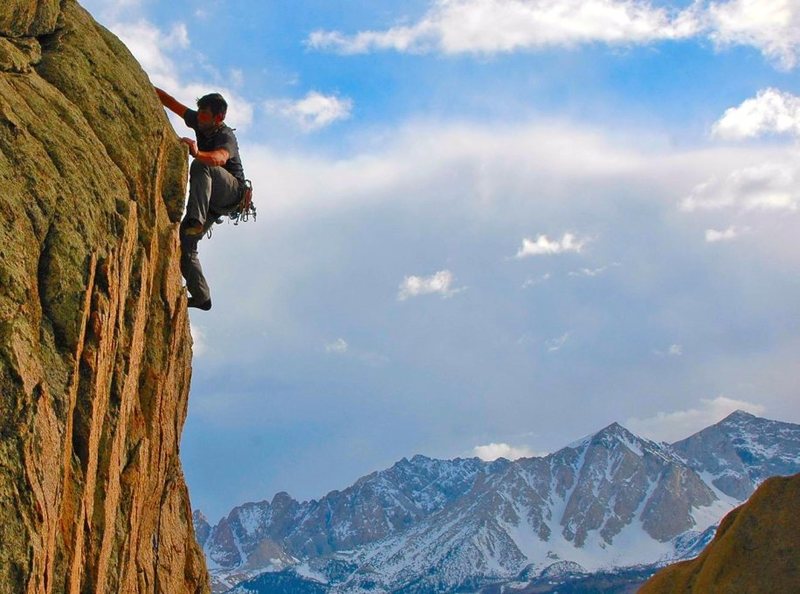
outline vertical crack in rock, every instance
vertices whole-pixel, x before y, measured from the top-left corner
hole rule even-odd
[[[185,298],[180,279],[177,225],[182,213],[186,171],[186,154],[172,131],[148,79],[122,43],[94,21],[74,0],[6,0],[0,7],[0,227],[0,589],[0,593],[208,593],[208,578],[203,557],[195,542],[188,494],[178,455],[180,436],[186,415],[191,371],[191,342]]]

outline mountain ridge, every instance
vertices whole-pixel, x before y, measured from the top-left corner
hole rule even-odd
[[[401,459],[389,468],[366,475],[347,488],[307,502],[295,502],[286,493],[276,497],[297,514],[288,523],[290,538],[273,531],[270,543],[285,554],[283,563],[258,566],[241,561],[237,566],[225,565],[224,549],[217,548],[213,527],[203,545],[219,591],[263,570],[286,571],[293,567],[329,584],[332,592],[393,591],[419,581],[420,593],[433,586],[423,576],[435,575],[438,589],[480,581],[509,579],[532,561],[536,572],[557,561],[576,562],[587,571],[667,560],[698,552],[698,547],[710,539],[708,531],[728,511],[740,503],[735,490],[715,486],[712,481],[722,475],[706,472],[713,460],[691,457],[697,441],[708,438],[702,431],[678,443],[683,449],[641,438],[615,422],[597,432],[545,456],[487,462],[476,458],[439,460],[419,455]],[[715,440],[727,435],[737,461],[743,456],[755,464],[764,461],[758,456],[775,436],[783,436],[787,445],[784,462],[800,470],[800,426],[734,413],[706,430],[716,427]],[[258,540],[257,522],[241,522],[241,505],[226,517],[237,533],[239,559],[248,559]],[[247,505],[248,511],[259,510],[274,525],[276,509],[267,503]],[[323,534],[324,546],[309,547],[298,544]],[[763,471],[735,466],[736,472],[759,477]],[[722,448],[721,458],[731,470],[730,449]],[[326,509],[325,524],[319,524],[318,509]]]

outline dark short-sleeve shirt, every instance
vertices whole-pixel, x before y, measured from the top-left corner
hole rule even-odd
[[[243,168],[239,153],[238,142],[232,128],[223,123],[220,127],[210,133],[205,133],[198,130],[198,122],[197,111],[191,109],[187,109],[183,119],[187,126],[195,131],[197,141],[198,149],[202,151],[211,151],[219,149],[225,149],[229,155],[229,160],[222,166],[241,183],[245,180]]]

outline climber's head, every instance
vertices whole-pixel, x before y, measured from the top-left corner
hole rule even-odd
[[[203,96],[197,100],[198,114],[198,128],[203,131],[212,129],[221,125],[225,118],[227,110],[227,103],[220,93],[213,93]]]

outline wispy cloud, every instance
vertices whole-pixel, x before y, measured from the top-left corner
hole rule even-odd
[[[190,331],[193,342],[193,355],[197,357],[202,357],[207,351],[207,343],[204,330],[195,324],[190,322]]]
[[[567,342],[570,336],[570,332],[567,332],[562,335],[556,338],[551,339],[546,341],[545,345],[548,352],[556,352],[560,350]]]
[[[441,52],[446,54],[477,53],[487,54],[598,42],[613,44],[644,43],[662,39],[676,39],[690,37],[699,29],[699,23],[693,9],[675,13],[640,2],[625,0],[436,0],[431,8],[417,23],[407,26],[398,26],[382,31],[363,31],[351,36],[334,31],[314,31],[307,42],[313,48],[330,50],[346,54],[354,54],[380,50],[393,50],[401,52]]]
[[[712,399],[702,399],[698,407],[685,410],[666,413],[661,411],[652,417],[644,418],[629,418],[625,424],[628,428],[638,434],[653,440],[672,442],[682,439],[708,426],[718,422],[725,417],[736,410],[742,410],[754,414],[763,414],[765,408],[758,404],[728,398],[723,396]]]
[[[188,106],[193,106],[197,98],[211,92],[219,92],[225,97],[229,106],[227,120],[232,126],[241,128],[250,125],[253,119],[253,105],[240,95],[224,85],[218,85],[214,81],[186,80],[178,65],[182,56],[190,53],[191,43],[186,25],[178,22],[166,32],[143,18],[135,21],[112,23],[109,27],[131,51],[155,85],[160,87]],[[173,117],[173,122],[177,122],[182,129],[183,124]]]
[[[535,50],[548,47],[598,43],[613,45],[653,43],[657,41],[708,38],[720,49],[734,44],[755,47],[781,68],[790,69],[797,64],[800,51],[800,9],[794,0],[730,0],[722,3],[698,0],[683,10],[655,6],[646,0],[434,0],[429,10],[415,23],[382,30],[363,31],[350,35],[337,31],[317,30],[308,37],[307,44],[313,48],[351,54],[390,50],[401,52],[459,54],[463,53],[488,54]]]
[[[713,125],[712,132],[713,136],[724,139],[739,140],[758,137],[769,134],[788,134],[800,137],[800,97],[772,88],[768,88],[758,92],[756,97],[745,100],[738,106],[727,109],[722,117]]]
[[[742,231],[736,226],[731,226],[723,230],[707,229],[705,232],[705,241],[708,243],[712,243],[728,241],[732,241],[741,235]]]
[[[168,54],[171,50],[188,48],[190,44],[187,27],[184,23],[175,23],[167,33],[144,19],[133,22],[123,22],[112,24],[111,29],[127,46],[151,77],[171,81],[177,78],[177,67],[174,61]]]
[[[655,354],[659,356],[676,357],[683,356],[683,349],[682,345],[678,344],[672,344],[665,350],[655,350]]]
[[[528,279],[523,283],[522,288],[527,289],[544,283],[551,279],[551,273],[546,273],[536,278],[532,278]]]
[[[493,443],[477,446],[472,449],[475,456],[485,461],[493,461],[499,458],[504,458],[510,460],[516,460],[520,458],[536,457],[546,455],[545,453],[535,452],[532,449],[525,445],[516,446],[505,443]]]
[[[755,47],[785,70],[797,66],[800,50],[800,7],[795,0],[731,0],[727,2],[710,2],[703,16],[709,36],[718,46],[735,45],[745,45]]]
[[[271,101],[266,103],[267,110],[292,120],[307,132],[319,130],[336,122],[347,119],[351,116],[353,105],[352,99],[346,98],[341,98],[334,95],[324,95],[315,91],[311,91],[304,98],[294,101],[287,100]]]
[[[595,269],[586,268],[582,268],[578,270],[568,272],[569,276],[574,277],[590,277],[590,278],[599,276],[605,273],[609,268],[609,266],[602,266],[604,267],[593,268]]]
[[[515,257],[519,259],[533,256],[548,255],[553,255],[571,252],[580,253],[588,242],[588,238],[579,238],[575,235],[571,233],[565,233],[560,240],[551,240],[545,235],[538,235],[535,240],[524,238],[520,247]]]
[[[464,287],[460,288],[454,288],[455,277],[450,270],[443,270],[437,272],[430,276],[425,277],[417,276],[406,276],[399,287],[398,300],[403,301],[413,297],[432,294],[438,294],[445,298],[448,298],[466,289]]]
[[[735,170],[726,177],[721,178],[715,177],[695,187],[689,195],[680,202],[680,209],[687,212],[701,210],[717,210],[725,208],[737,208],[744,211],[753,210],[795,210],[800,196],[800,187],[797,182],[800,177],[800,165],[787,163],[764,163],[760,165]]]
[[[348,343],[342,338],[339,338],[334,341],[325,345],[325,352],[333,354],[343,354],[347,352],[349,347]]]

